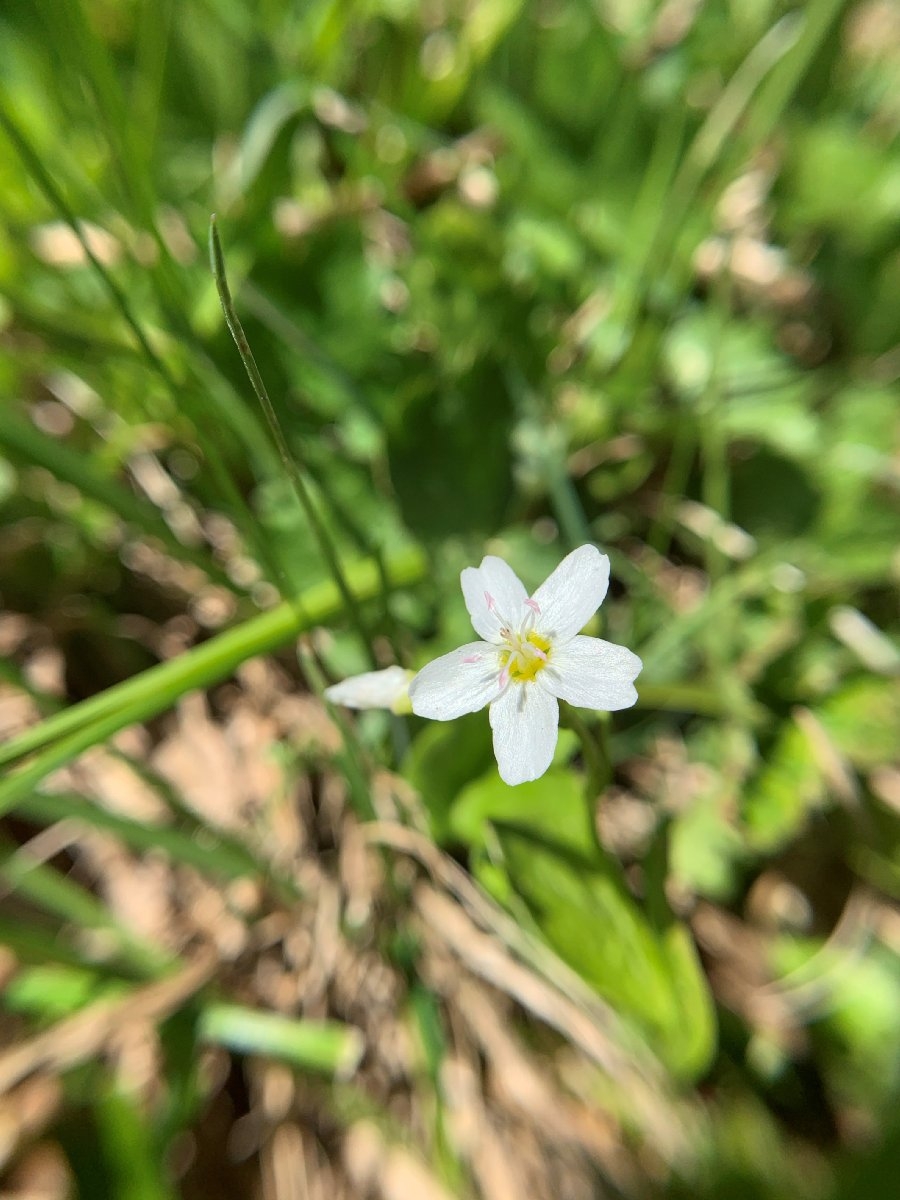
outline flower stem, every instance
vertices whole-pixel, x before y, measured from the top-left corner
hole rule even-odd
[[[612,781],[612,764],[608,742],[606,720],[601,720],[593,730],[577,711],[565,703],[560,710],[561,724],[573,730],[579,738],[586,768],[585,783],[585,796],[589,826],[593,840],[601,850],[596,822],[596,801]]]

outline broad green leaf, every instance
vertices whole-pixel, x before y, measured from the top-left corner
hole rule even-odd
[[[589,808],[584,796],[584,783],[575,771],[552,768],[540,779],[513,787],[507,786],[494,768],[459,793],[450,813],[449,830],[463,843],[476,847],[484,844],[487,824],[494,822],[510,822],[588,857],[596,849],[596,838],[591,829]],[[571,730],[563,730],[562,734],[570,746],[576,739]]]
[[[641,1031],[656,1053],[678,1077],[693,1078],[704,1072],[715,1049],[716,1036],[712,1001],[688,929],[674,921],[656,929],[625,886],[619,866],[606,856],[591,858],[512,826],[498,826],[498,834],[512,883],[551,946],[630,1022]]]
[[[451,809],[461,790],[472,780],[481,775],[490,764],[492,756],[490,727],[485,713],[473,713],[453,722],[434,722],[427,724],[415,738],[404,760],[404,773],[420,794],[427,809],[435,839],[443,843],[451,833],[458,837],[458,831],[449,818]]]

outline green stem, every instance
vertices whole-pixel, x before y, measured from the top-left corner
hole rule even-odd
[[[606,789],[612,780],[613,770],[606,734],[605,723],[601,720],[596,734],[576,709],[564,703],[560,710],[560,723],[574,731],[579,738],[586,768],[585,787],[586,812],[590,834],[595,844],[601,849],[596,824],[596,800]]]
[[[373,653],[370,638],[363,622],[354,596],[345,578],[330,537],[314,505],[311,494],[295,463],[231,297],[215,215],[210,218],[209,243],[211,265],[226,323],[234,341],[255,394],[263,411],[280,456],[300,506],[310,526],[355,627],[365,652],[372,666],[378,666]]]
[[[287,603],[249,620],[174,659],[161,664],[53,716],[0,748],[0,765],[14,761],[68,734],[74,736],[0,784],[0,812],[5,811],[51,770],[66,763],[83,750],[135,722],[145,720],[171,706],[186,693],[226,679],[246,659],[275,650],[302,632],[336,616],[342,609],[341,598],[332,582],[327,582],[308,589],[295,603]],[[425,573],[424,557],[416,550],[389,561],[390,581],[396,587],[417,582]],[[356,564],[348,576],[357,600],[373,599],[381,588],[378,570],[370,560]]]

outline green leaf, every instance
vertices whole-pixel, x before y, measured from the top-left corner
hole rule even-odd
[[[404,773],[420,794],[430,818],[433,835],[437,841],[444,842],[451,836],[456,837],[460,834],[450,819],[450,808],[465,785],[485,771],[492,759],[490,728],[485,713],[475,713],[452,722],[431,722],[416,736],[404,761]]]
[[[60,1020],[103,996],[123,995],[127,987],[121,983],[107,980],[88,968],[50,964],[20,970],[6,986],[2,998],[3,1006],[9,1011],[32,1016],[43,1022],[52,1022]]]
[[[810,812],[821,803],[823,796],[822,774],[808,735],[793,721],[787,721],[767,754],[763,768],[749,784],[744,799],[743,816],[750,845],[757,850],[773,850],[792,838],[802,826]]]
[[[341,612],[340,594],[330,581],[307,589],[296,602],[283,604],[246,622],[175,658],[56,714],[0,748],[0,763],[8,762],[54,742],[41,756],[0,783],[0,812],[9,808],[25,795],[49,772],[128,725],[146,719],[170,707],[185,693],[227,678],[236,667],[251,657],[276,649],[306,629]],[[359,600],[379,594],[382,584],[377,565],[367,559],[346,569],[349,585]],[[395,585],[414,582],[424,572],[424,559],[413,550],[387,562],[388,580]]]
[[[704,1072],[714,1051],[716,1038],[712,1000],[688,929],[674,920],[656,929],[626,887],[618,864],[606,856],[589,859],[567,847],[540,840],[531,832],[504,826],[497,828],[508,871],[516,889],[552,948],[640,1031],[661,1059],[680,1077],[693,1078]]]
[[[585,801],[583,780],[573,771],[552,769],[539,779],[513,787],[503,782],[496,770],[492,769],[461,792],[451,810],[449,827],[454,836],[474,848],[484,844],[487,823],[500,821],[512,822],[538,836],[543,836],[578,853],[589,856],[596,851],[596,839],[591,829],[589,808]],[[564,731],[568,743],[577,740],[572,731]]]
[[[837,749],[843,754],[861,771],[895,762],[900,744],[900,692],[896,680],[866,676],[862,676],[848,683],[814,711],[822,725],[833,740]]]

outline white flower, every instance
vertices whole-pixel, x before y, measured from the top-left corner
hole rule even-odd
[[[407,713],[411,711],[409,700],[409,685],[414,673],[398,666],[392,666],[385,669],[350,677],[325,689],[323,695],[333,703],[356,709],[386,708],[396,713]]]
[[[513,785],[541,777],[551,763],[557,739],[559,698],[577,706],[613,711],[632,706],[638,698],[633,682],[642,668],[641,659],[625,647],[578,634],[605,598],[609,579],[609,559],[590,544],[571,552],[531,597],[512,569],[501,558],[485,556],[479,568],[467,568],[461,572],[461,587],[474,629],[484,640],[468,644],[427,664],[413,679],[409,692],[413,713],[430,719],[450,720],[488,705],[494,748],[502,780]]]

